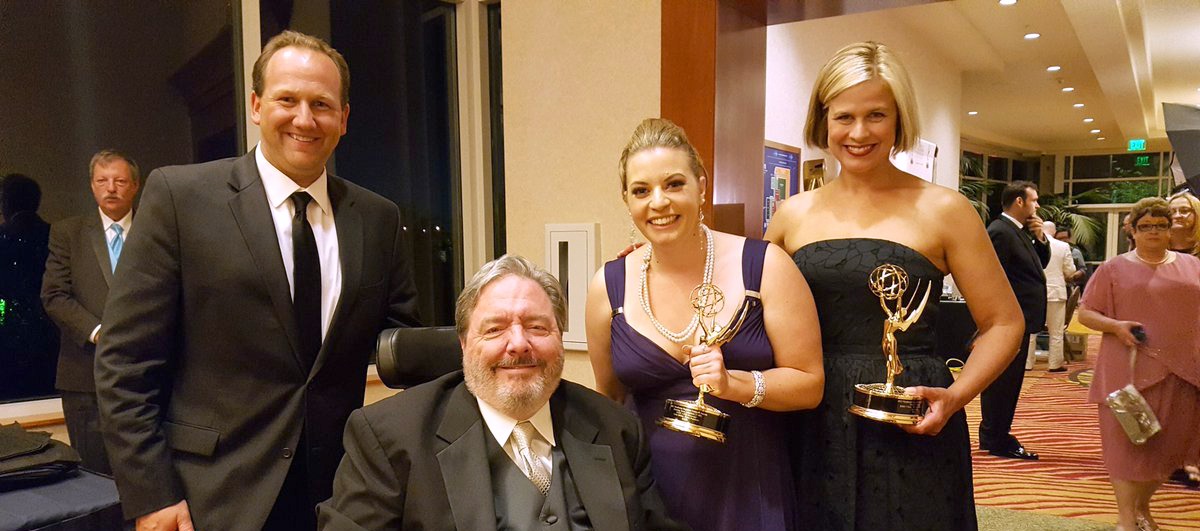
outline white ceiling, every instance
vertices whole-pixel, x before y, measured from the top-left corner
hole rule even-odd
[[[1168,149],[1162,116],[1163,102],[1200,105],[1200,0],[1019,0],[1014,6],[1000,6],[997,0],[960,0],[910,8],[879,11],[855,16],[878,16],[906,27],[963,68],[961,133],[965,139],[1031,153],[1123,150],[1129,138],[1147,138],[1152,149]],[[1042,34],[1038,40],[1026,40],[1022,36],[1030,31]],[[1045,71],[1052,64],[1063,68],[1053,73]],[[1074,93],[1061,92],[1063,87],[1074,87]],[[1098,136],[1088,131],[1100,128]]]

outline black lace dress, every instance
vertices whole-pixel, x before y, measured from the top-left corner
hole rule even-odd
[[[885,382],[885,358],[880,347],[886,315],[868,285],[868,276],[875,267],[887,263],[902,267],[909,275],[907,298],[922,294],[929,283],[931,295],[921,318],[906,331],[895,334],[904,370],[895,384],[948,387],[954,380],[935,350],[935,330],[943,273],[919,252],[893,241],[855,238],[814,242],[797,250],[792,257],[812,289],[821,325],[826,383],[823,403],[815,410],[799,413],[793,446],[801,522],[811,523],[814,530],[976,530],[969,438],[964,412],[956,413],[937,437],[911,435],[889,424],[863,419],[848,412],[855,384]]]

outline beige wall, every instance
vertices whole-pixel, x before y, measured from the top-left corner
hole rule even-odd
[[[820,68],[840,47],[867,39],[882,42],[895,50],[909,71],[917,95],[922,138],[937,144],[939,150],[936,162],[934,183],[957,189],[960,152],[959,116],[961,112],[962,72],[938,51],[923,42],[921,36],[901,25],[888,23],[888,18],[868,13],[769,26],[767,34],[766,139],[803,148],[802,161],[824,157],[823,151],[806,146],[803,140],[803,128],[813,84]],[[904,9],[928,9],[929,5]],[[827,169],[827,179],[832,176]]]
[[[620,196],[617,167],[620,151],[640,119],[660,115],[660,2],[653,0],[614,3],[585,0],[523,0],[502,3],[503,31],[503,77],[507,238],[508,252],[523,255],[544,266],[544,225],[551,223],[599,222],[600,230],[599,262],[604,263],[628,243],[629,220]],[[594,381],[585,352],[567,352],[565,378],[592,386]]]

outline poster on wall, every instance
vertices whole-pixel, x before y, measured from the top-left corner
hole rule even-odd
[[[929,182],[933,181],[937,150],[937,145],[926,140],[918,138],[916,143],[910,151],[898,153],[891,156],[891,160],[896,167]]]
[[[800,191],[799,181],[800,171],[800,148],[770,141],[765,141],[764,166],[763,230],[765,232],[771,218],[781,201]]]

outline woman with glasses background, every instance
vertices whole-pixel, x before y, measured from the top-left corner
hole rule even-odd
[[[1197,213],[1200,208],[1200,200],[1189,192],[1183,191],[1168,197],[1171,226],[1169,234],[1171,250],[1196,255],[1200,252],[1200,248],[1197,244],[1200,240],[1200,226],[1196,225]]]
[[[1089,282],[1080,307],[1080,323],[1104,333],[1088,401],[1097,403],[1104,464],[1114,488],[1118,507],[1118,530],[1157,529],[1149,507],[1150,498],[1173,470],[1200,459],[1200,438],[1195,437],[1200,421],[1200,278],[1200,258],[1169,250],[1171,221],[1169,202],[1160,198],[1144,198],[1134,205],[1130,218],[1136,249],[1112,258],[1099,267]],[[1131,383],[1140,391],[1162,424],[1162,430],[1140,446],[1132,443],[1105,402],[1106,395]],[[1136,351],[1134,370],[1130,370],[1130,348]],[[1138,327],[1144,332],[1144,341],[1134,336]]]

